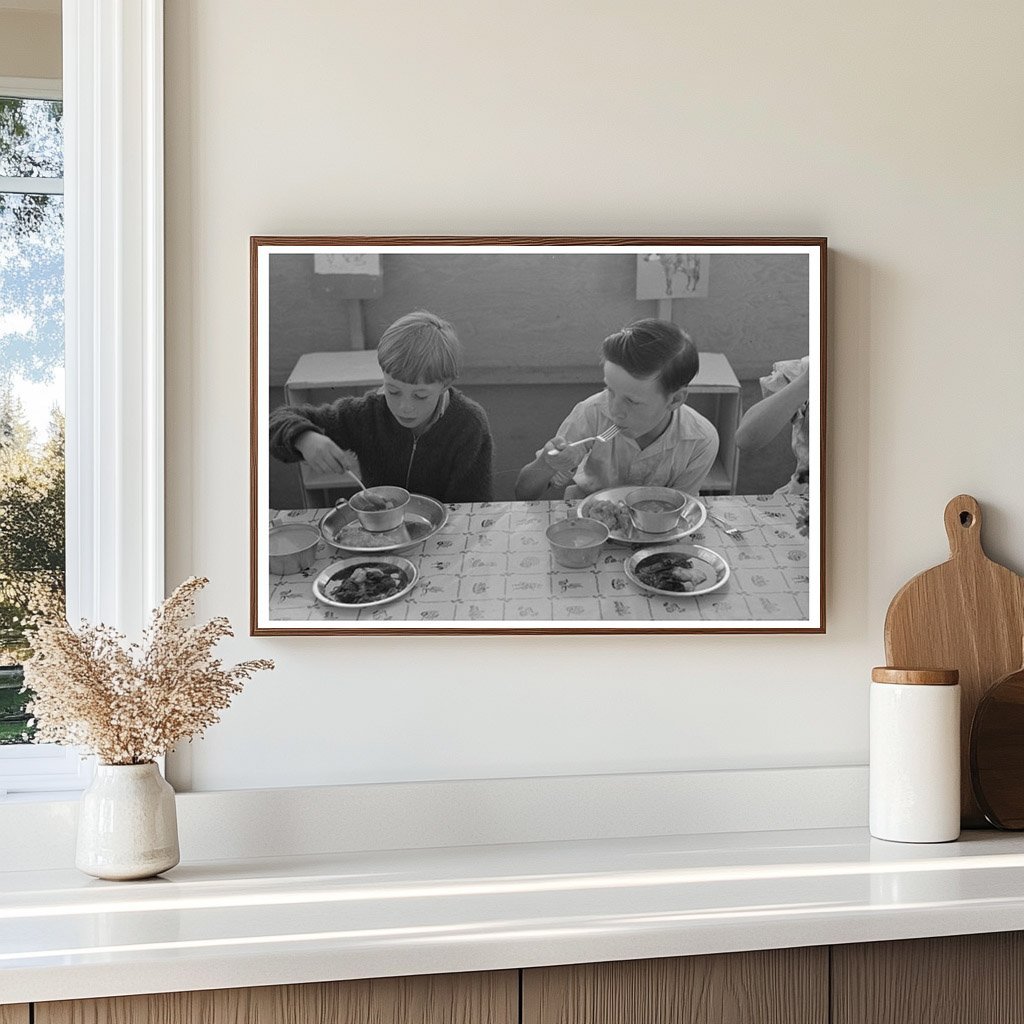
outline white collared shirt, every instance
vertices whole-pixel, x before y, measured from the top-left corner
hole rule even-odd
[[[675,408],[668,428],[653,442],[642,450],[634,438],[619,434],[609,442],[597,442],[575,472],[573,480],[586,493],[621,486],[668,486],[696,496],[714,463],[720,445],[717,431],[710,421],[686,405]],[[607,392],[602,391],[577,404],[557,431],[568,443],[598,434],[613,424],[607,405]],[[554,483],[569,482],[556,479]]]

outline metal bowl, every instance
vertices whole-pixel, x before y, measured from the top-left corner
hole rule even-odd
[[[626,496],[625,500],[632,522],[637,529],[647,533],[662,534],[675,530],[688,500],[688,496],[675,489],[664,487],[640,487],[629,492]],[[655,509],[642,507],[654,503],[661,507]]]
[[[321,538],[319,529],[314,525],[306,523],[284,523],[276,520],[271,523],[268,548],[270,573],[278,575],[291,575],[303,572],[312,566],[316,557],[316,548]]]
[[[347,504],[355,513],[363,527],[370,532],[386,532],[402,525],[411,495],[405,488],[394,486],[376,486],[356,493],[349,499],[341,499],[336,505]],[[364,494],[392,502],[392,507],[384,509],[364,508],[362,504]]]
[[[607,525],[595,519],[574,517],[570,517],[553,524],[547,528],[546,533],[555,561],[560,565],[569,568],[584,568],[594,565],[598,560],[602,546],[608,540],[609,532]]]

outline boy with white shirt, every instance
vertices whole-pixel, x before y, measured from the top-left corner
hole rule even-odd
[[[699,356],[689,336],[673,323],[655,319],[642,319],[606,338],[602,346],[605,390],[578,403],[559,428],[558,434],[539,449],[534,460],[521,470],[516,485],[516,497],[521,500],[542,498],[549,488],[566,486],[565,498],[575,498],[616,486],[666,486],[696,495],[718,455],[719,438],[713,424],[685,404],[686,388],[699,369]],[[574,442],[600,434],[614,424],[620,432],[608,442],[596,441],[589,445],[570,447]]]

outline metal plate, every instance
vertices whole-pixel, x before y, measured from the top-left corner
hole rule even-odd
[[[620,543],[637,544],[666,544],[690,535],[703,525],[707,517],[707,509],[700,501],[689,495],[685,495],[687,499],[678,527],[674,530],[664,533],[651,533],[637,530],[631,521],[628,525],[628,530],[610,529],[609,538]],[[610,488],[589,495],[576,507],[577,515],[583,517],[588,515],[588,510],[593,502],[601,500],[624,503],[626,495],[643,485]]]
[[[328,513],[321,522],[320,531],[323,538],[330,545],[342,551],[363,554],[378,554],[408,550],[424,542],[440,530],[446,523],[448,514],[446,508],[435,500],[426,496],[412,494],[407,508],[403,525],[393,530],[375,533],[365,530],[360,523],[354,510],[347,504]]]
[[[646,593],[674,598],[690,598],[713,592],[723,586],[729,579],[731,572],[729,564],[722,555],[708,548],[698,545],[674,544],[668,547],[646,548],[635,552],[625,561],[624,570],[628,578],[640,589]],[[636,571],[641,562],[653,555],[677,554],[701,563],[701,567],[710,570],[712,574],[705,585],[688,592],[659,589],[641,581],[636,575]]]
[[[407,595],[416,584],[418,573],[414,563],[400,556],[375,554],[371,556],[366,555],[337,562],[324,569],[315,579],[312,586],[314,595],[323,604],[342,609],[357,609],[378,607],[395,601]],[[408,580],[407,584],[396,593],[377,600],[359,603],[347,603],[335,600],[327,596],[327,587],[338,574],[347,569],[366,564],[377,564],[394,566],[402,570]]]

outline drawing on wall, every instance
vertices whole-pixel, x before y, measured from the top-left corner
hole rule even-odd
[[[331,274],[338,275],[359,276],[376,279],[381,277],[381,268],[380,255],[375,253],[345,253],[325,252],[314,255],[314,272],[318,274]]]
[[[707,297],[709,288],[709,278],[708,273],[710,257],[703,254],[688,252],[652,252],[637,255],[636,278],[636,299],[663,299]]]
[[[721,240],[496,238],[252,238],[251,627],[253,634],[822,632],[824,628],[822,464],[826,246],[824,239]],[[353,272],[375,286],[356,297],[343,284]],[[760,403],[770,397],[785,416],[763,418]],[[700,303],[665,301],[698,296]]]

